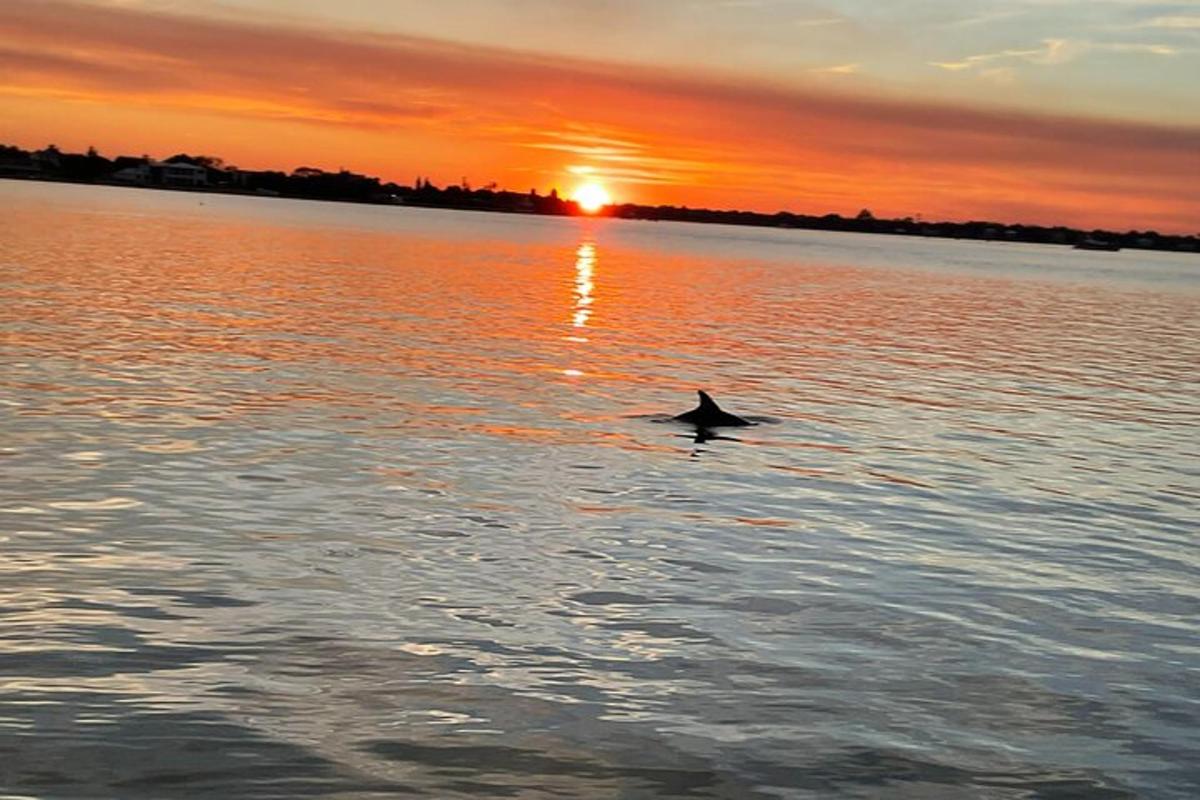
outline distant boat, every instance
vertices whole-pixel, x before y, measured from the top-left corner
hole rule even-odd
[[[1085,237],[1074,245],[1075,249],[1113,252],[1121,250],[1121,246],[1117,243],[1089,237]]]

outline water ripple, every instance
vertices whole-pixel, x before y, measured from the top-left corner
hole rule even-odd
[[[0,591],[0,787],[26,797],[582,797],[1193,798],[1200,783],[1200,692],[1197,422],[1200,418],[1200,286],[1193,262],[1161,254],[1110,253],[1100,274],[1079,254],[1052,248],[484,215],[220,197],[196,208],[190,195],[6,182],[8,224],[0,264],[5,293]],[[772,421],[707,442],[663,418],[688,406],[701,386],[735,411]]]

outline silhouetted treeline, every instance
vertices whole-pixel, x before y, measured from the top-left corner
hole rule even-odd
[[[932,237],[1070,245],[1107,249],[1103,245],[1116,249],[1121,247],[1195,252],[1200,251],[1200,236],[1163,235],[1155,231],[1129,231],[1124,233],[1102,230],[1083,230],[1062,226],[1047,226],[999,223],[992,221],[942,222],[923,221],[909,217],[896,219],[878,218],[865,209],[853,218],[832,214],[814,216],[783,211],[771,214],[743,211],[728,211],[669,206],[647,206],[623,204],[608,209],[611,215],[625,218],[692,222],[864,233],[878,233]]]
[[[467,182],[441,187],[419,176],[410,187],[343,170],[332,172],[302,166],[290,172],[241,170],[214,156],[178,154],[158,162],[148,156],[120,156],[110,160],[90,148],[86,154],[64,153],[54,146],[32,152],[0,144],[0,177],[136,186],[326,200],[531,214],[578,215],[583,213],[576,202],[559,197],[556,190],[547,195],[499,190],[494,184],[473,190]],[[801,229],[1071,245],[1093,249],[1132,248],[1200,252],[1200,236],[1166,235],[1151,231],[1119,232],[978,221],[964,222],[932,222],[914,218],[878,219],[866,208],[852,218],[831,214],[816,216],[783,211],[773,214],[731,210],[692,209],[687,207],[620,204],[603,208],[601,215],[631,219],[693,222]]]

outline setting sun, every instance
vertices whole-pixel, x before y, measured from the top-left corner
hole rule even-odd
[[[595,213],[605,206],[611,203],[611,198],[607,190],[597,183],[589,182],[579,187],[575,192],[572,197],[579,205],[582,210],[588,213]]]

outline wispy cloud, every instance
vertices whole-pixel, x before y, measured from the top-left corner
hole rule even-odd
[[[827,26],[844,24],[847,20],[842,17],[820,17],[818,18],[803,18],[792,20],[790,24],[794,27],[803,28],[828,27]]]
[[[1045,66],[1063,64],[1074,60],[1090,52],[1141,53],[1159,56],[1171,56],[1179,54],[1179,48],[1167,44],[1126,42],[1101,42],[1055,38],[1042,39],[1041,47],[1028,49],[1008,49],[992,53],[971,55],[958,60],[928,62],[933,66],[950,71],[963,71],[998,62],[1013,61]]]
[[[694,186],[708,181],[712,174],[722,168],[711,159],[711,153],[702,151],[689,158],[684,146],[677,144],[670,155],[666,155],[652,142],[642,142],[631,136],[619,138],[610,132],[599,134],[581,132],[577,130],[559,131],[532,128],[527,131],[531,139],[522,143],[523,147],[534,150],[546,150],[569,154],[587,162],[568,165],[566,171],[578,175],[586,175],[633,184]]]
[[[1200,15],[1179,15],[1175,16],[1158,16],[1142,22],[1138,27],[1160,29],[1183,30],[1200,30]]]
[[[1050,56],[1052,50],[1051,45],[1047,44],[1046,48],[1021,50],[1009,49],[993,53],[971,55],[955,61],[939,61],[929,62],[931,66],[935,66],[950,71],[960,71],[967,70],[1000,60],[1015,59],[1033,60]]]
[[[990,25],[1000,21],[1022,16],[1029,12],[1025,9],[1018,8],[999,11],[988,11],[963,17],[956,17],[942,23],[941,26],[947,28],[968,28],[977,26]]]
[[[1011,67],[1001,66],[981,70],[978,76],[982,79],[1001,86],[1007,86],[1016,83],[1017,77],[1016,70]]]
[[[821,74],[827,74],[842,75],[855,74],[861,71],[862,63],[854,62],[810,69],[810,72]]]

